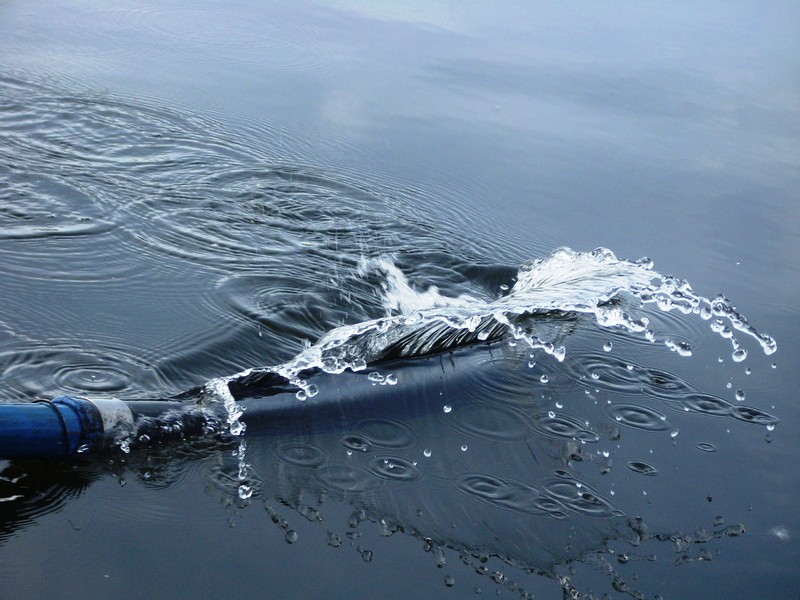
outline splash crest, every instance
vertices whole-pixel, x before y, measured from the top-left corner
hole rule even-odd
[[[259,373],[276,373],[298,387],[300,399],[316,394],[317,388],[303,379],[300,374],[313,368],[332,373],[364,370],[368,364],[396,358],[412,358],[445,351],[464,344],[507,338],[525,342],[531,349],[542,350],[562,362],[567,351],[562,342],[566,332],[564,324],[583,315],[591,317],[601,327],[626,331],[655,343],[661,343],[682,355],[691,355],[691,347],[686,343],[655,335],[645,309],[651,305],[664,312],[677,311],[709,322],[711,330],[731,342],[733,360],[740,361],[746,359],[746,351],[734,332],[753,338],[765,354],[773,354],[777,348],[776,340],[752,327],[727,298],[720,294],[710,299],[695,293],[688,281],[658,273],[649,258],[632,261],[617,258],[611,250],[599,248],[587,253],[561,248],[546,257],[525,263],[519,268],[514,285],[494,298],[487,292],[473,295],[445,296],[433,285],[422,291],[415,289],[389,256],[361,260],[360,273],[365,276],[376,272],[381,277],[382,301],[386,314],[382,317],[333,329],[284,365],[251,369],[210,382],[206,389],[218,389],[218,385]]]

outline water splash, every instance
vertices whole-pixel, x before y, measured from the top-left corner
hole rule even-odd
[[[777,347],[775,340],[752,327],[729,300],[720,294],[711,299],[698,295],[685,280],[657,273],[650,259],[630,261],[617,258],[612,251],[604,248],[582,253],[563,247],[544,258],[527,262],[520,267],[514,284],[506,294],[493,298],[487,293],[464,294],[454,297],[444,295],[433,285],[422,291],[415,289],[390,257],[363,259],[358,271],[365,277],[374,273],[379,274],[385,316],[332,330],[288,362],[277,366],[252,369],[210,382],[207,389],[221,394],[220,398],[229,405],[227,383],[257,373],[276,373],[299,388],[298,398],[302,400],[316,394],[318,389],[303,378],[303,373],[316,368],[329,373],[364,370],[368,364],[393,358],[422,356],[474,342],[504,338],[525,343],[532,349],[541,350],[562,362],[567,351],[562,341],[566,334],[564,322],[581,315],[591,316],[600,327],[623,331],[663,345],[683,356],[691,356],[689,343],[658,336],[650,326],[647,309],[652,306],[663,312],[675,311],[710,322],[711,330],[732,343],[734,361],[744,361],[747,352],[733,333],[738,331],[754,339],[766,355],[774,353]],[[232,427],[242,425],[232,404],[230,420]]]

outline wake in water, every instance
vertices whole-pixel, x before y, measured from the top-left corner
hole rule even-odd
[[[346,370],[359,371],[374,363],[397,358],[414,358],[445,351],[470,343],[508,338],[525,343],[533,350],[542,350],[562,362],[565,356],[563,319],[587,314],[601,327],[626,331],[655,343],[662,343],[671,350],[685,356],[692,355],[691,345],[667,336],[659,337],[650,326],[645,307],[651,305],[664,312],[676,311],[708,322],[712,331],[731,342],[733,361],[740,362],[748,355],[734,332],[753,338],[767,356],[778,349],[774,338],[756,331],[723,295],[710,299],[696,294],[688,282],[653,270],[652,261],[646,258],[634,262],[617,258],[612,251],[604,248],[582,253],[563,247],[547,257],[523,264],[518,271],[515,284],[496,299],[465,294],[455,297],[444,296],[433,285],[424,291],[416,291],[390,258],[384,257],[363,260],[359,270],[363,276],[376,272],[382,276],[384,317],[333,329],[286,364],[249,370],[209,382],[205,389],[236,411],[226,384],[266,373],[277,374],[299,388],[297,396],[302,400],[317,393],[317,387],[301,375],[312,370],[340,373]]]

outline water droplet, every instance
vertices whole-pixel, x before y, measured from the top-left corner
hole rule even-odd
[[[548,383],[549,379],[549,378],[546,374],[542,374],[544,375],[541,375],[540,380],[541,383]]]
[[[468,447],[466,444],[463,444],[461,447],[461,451],[463,452],[467,451]]]
[[[362,560],[365,562],[371,562],[371,561],[373,557],[373,552],[370,550],[363,550],[361,553]]]
[[[333,546],[331,547],[337,548],[341,546],[341,538],[335,533],[329,530],[327,532],[327,541],[328,545]]]
[[[423,454],[426,458],[431,457],[432,453],[432,452],[430,449],[426,448],[423,452]]]
[[[548,417],[552,419],[556,417],[555,412],[551,411],[548,412]]]
[[[396,375],[392,374],[387,374],[383,382],[387,385],[396,385],[398,382]]]
[[[774,431],[775,427],[775,424],[773,423],[769,423],[766,427],[769,432]]]
[[[252,487],[246,484],[241,484],[238,489],[238,495],[240,499],[245,500],[249,499],[253,495],[253,491]]]
[[[609,352],[611,351],[613,347],[613,343],[609,341],[608,341],[604,343],[603,348],[604,351]]]
[[[286,532],[285,537],[285,541],[290,544],[291,544],[295,543],[298,539],[298,535],[296,531],[291,529]]]
[[[670,437],[674,439],[675,438],[678,436],[679,432],[679,430],[677,429],[675,429],[670,432]]]
[[[452,411],[452,407],[449,405],[444,405],[443,408],[443,412],[445,413],[449,413]]]
[[[451,587],[455,585],[455,580],[453,576],[449,575],[444,577],[444,582],[447,587]]]
[[[299,390],[295,395],[297,399],[301,401],[305,401],[308,397],[305,391],[303,390]]]
[[[735,397],[737,401],[741,402],[745,400],[745,393],[742,389],[738,389],[735,393]]]
[[[777,368],[777,364],[773,362],[771,365],[771,368],[775,369]]]
[[[559,401],[555,403],[556,408],[561,409],[563,408],[563,403]]]
[[[745,373],[748,375],[750,375],[752,372],[751,368],[749,367],[748,366],[745,370]]]
[[[732,353],[732,359],[736,362],[741,362],[745,360],[747,356],[747,352],[744,348],[739,348]]]

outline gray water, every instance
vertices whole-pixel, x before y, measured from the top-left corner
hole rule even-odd
[[[289,368],[344,331],[347,372],[322,376],[302,408],[234,435],[161,445],[135,439],[134,449],[69,463],[0,462],[0,597],[91,597],[459,598],[492,595],[507,597],[785,598],[797,596],[800,579],[797,374],[800,321],[800,148],[800,11],[792,4],[509,5],[330,3],[45,3],[0,2],[0,398],[5,403],[72,394],[94,397],[165,397],[254,368]],[[479,343],[363,370],[359,362],[380,355],[349,328],[384,320],[378,332],[412,348],[431,322],[447,340]],[[576,272],[552,253],[562,246],[593,265],[611,249],[615,271]],[[461,334],[476,316],[489,322],[491,339]],[[714,317],[703,313],[720,292],[728,299]],[[642,281],[652,276],[656,297],[649,301]],[[521,284],[530,271],[542,274],[531,289]],[[740,313],[758,333],[736,330]],[[252,405],[271,401],[253,391]]]

